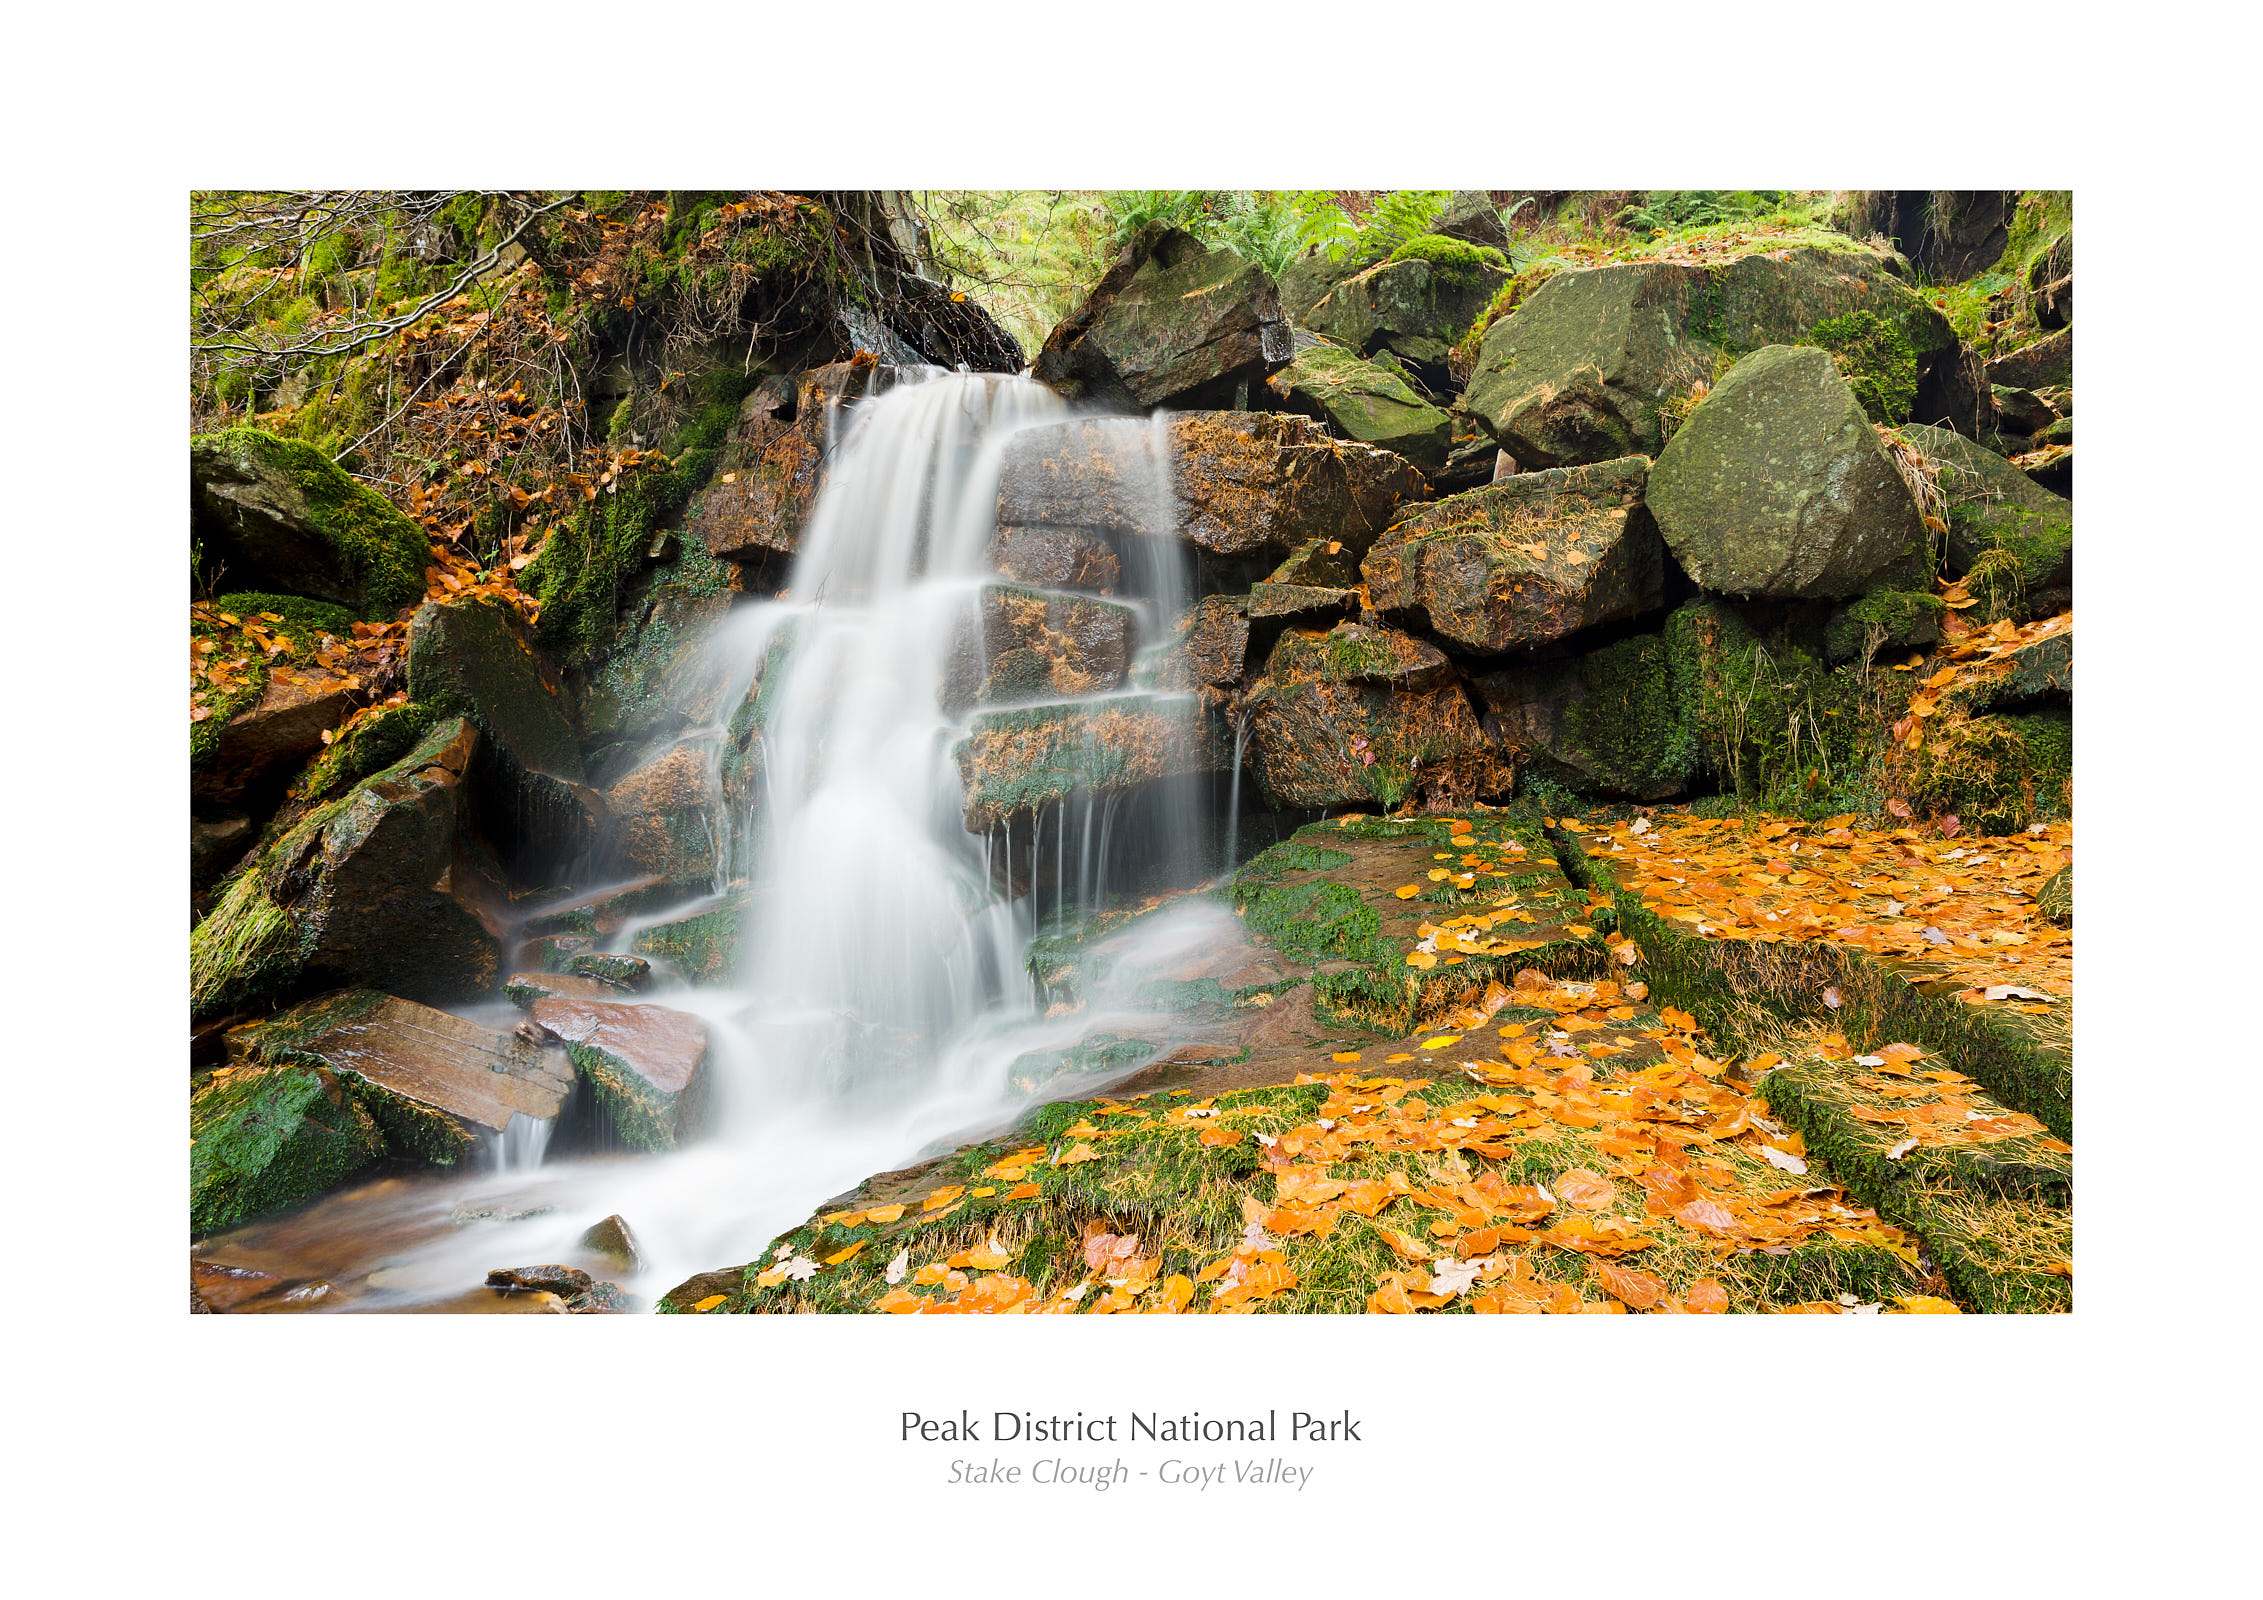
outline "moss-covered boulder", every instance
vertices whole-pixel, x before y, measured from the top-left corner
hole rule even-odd
[[[1500,252],[1437,234],[1426,234],[1405,242],[1389,259],[1338,284],[1306,314],[1305,323],[1315,332],[1364,355],[1386,351],[1442,376],[1450,349],[1470,327],[1510,276],[1507,260]]]
[[[208,804],[229,804],[261,788],[280,787],[281,781],[324,749],[324,735],[339,727],[366,696],[360,681],[342,673],[285,666],[270,668],[258,701],[228,718],[212,742],[207,759],[192,763],[191,797]]]
[[[1324,426],[1308,418],[1274,413],[1204,411],[1175,414],[1167,422],[1090,418],[1020,430],[1009,440],[1002,455],[998,515],[1000,527],[1077,528],[1116,539],[1176,536],[1211,554],[1234,556],[1289,552],[1315,538],[1337,539],[1365,549],[1402,501],[1421,499],[1428,489],[1417,468],[1391,452],[1330,439]]]
[[[1556,272],[1485,334],[1462,402],[1527,469],[1660,453],[1677,417],[1734,361],[1764,346],[1805,342],[1819,325],[1865,313],[1862,360],[1907,361],[1920,386],[1959,346],[1943,313],[1896,278],[1886,257],[1850,242],[1844,250],[1815,248],[1749,254],[1724,263],[1698,265],[1656,260]]]
[[[1948,720],[1944,726],[1928,726],[1920,746],[1897,750],[1893,776],[1910,805],[1924,816],[1957,816],[1964,831],[1986,835],[2018,834],[2039,818],[2066,815],[2071,803],[2072,714],[2062,709],[2029,715],[1997,715]]]
[[[1266,381],[1275,399],[1287,409],[1325,422],[1341,436],[1402,455],[1428,472],[1443,468],[1450,448],[1452,425],[1447,414],[1418,395],[1397,373],[1335,345],[1314,341],[1298,351],[1291,363]]]
[[[1231,761],[1231,743],[1220,732],[1201,700],[1193,695],[1158,693],[1122,696],[1080,704],[1046,705],[979,713],[954,753],[961,775],[967,831],[983,833],[1014,813],[1034,810],[1080,791],[1121,791],[1166,778],[1224,769]]]
[[[1826,625],[1825,640],[1827,658],[1836,663],[1867,659],[1876,653],[1912,650],[1935,643],[1940,637],[1940,622],[1947,608],[1941,598],[1929,592],[1881,588],[1835,610]]]
[[[841,413],[885,385],[887,371],[869,361],[832,363],[802,375],[790,407],[782,403],[773,387],[759,387],[743,401],[724,455],[724,470],[702,492],[687,513],[686,530],[711,556],[743,564],[794,553],[825,478],[829,448],[838,434]]]
[[[1656,801],[1690,792],[1705,769],[1703,653],[1679,615],[1663,632],[1628,637],[1569,660],[1516,667],[1479,675],[1471,681],[1485,709],[1484,728],[1523,777],[1540,778],[1593,797]]]
[[[1947,429],[1912,424],[1900,433],[1923,454],[1942,496],[1946,513],[1947,570],[1967,579],[1967,589],[1982,600],[1982,620],[2046,616],[2072,605],[2073,514],[2071,501],[2036,484],[2027,474],[1993,452]]]
[[[1494,758],[1471,707],[1442,652],[1393,630],[1344,623],[1326,633],[1293,628],[1281,634],[1247,700],[1253,769],[1270,804],[1276,809],[1346,805],[1396,807],[1418,796],[1465,800],[1506,790],[1510,773]]]
[[[373,1118],[391,1155],[451,1165],[522,1117],[543,1123],[556,1119],[574,1082],[559,1052],[434,1008],[370,990],[341,990],[227,1033],[229,1061],[245,1067],[291,1064],[313,1066],[336,1078]]]
[[[1491,653],[1549,642],[1600,623],[1635,615],[1662,603],[1664,564],[1659,532],[1642,502],[1648,460],[1632,457],[1596,465],[1523,474],[1422,507],[1393,525],[1367,554],[1361,566],[1374,608],[1387,616],[1428,630],[1473,652]]]
[[[251,428],[238,428],[191,439],[192,529],[207,568],[222,567],[231,585],[304,596],[341,605],[364,620],[388,620],[425,593],[428,541],[416,525],[310,445]]]
[[[1289,361],[1293,345],[1276,284],[1264,267],[1224,249],[1208,249],[1185,231],[1151,223],[1129,242],[1081,307],[1055,328],[1036,358],[1033,375],[1076,401],[1141,411],[1164,406],[1180,409],[1244,404],[1270,373]]]
[[[202,1017],[320,987],[364,986],[437,1003],[477,998],[490,990],[499,970],[498,932],[508,909],[498,870],[470,828],[464,781],[480,743],[477,729],[458,716],[430,729],[406,757],[303,816],[246,866],[191,935],[192,1014]]]
[[[230,1070],[215,1075],[191,1097],[190,1223],[192,1235],[201,1237],[299,1204],[329,1191],[383,1154],[384,1142],[375,1121],[332,1074],[305,1064]]]
[[[1304,627],[1325,627],[1334,621],[1356,618],[1361,609],[1356,590],[1265,580],[1252,586],[1247,597],[1247,615],[1253,625],[1294,622]]]
[[[1649,475],[1645,497],[1669,548],[1692,578],[1715,593],[1789,599],[1839,598],[1860,593],[1883,575],[1923,583],[1923,529],[1912,491],[1886,453],[1860,403],[1826,351],[1781,345],[1760,350],[1733,367],[1667,444]]]
[[[734,977],[743,932],[749,921],[750,897],[742,894],[714,903],[700,903],[679,913],[642,926],[631,939],[631,950],[693,984],[722,984]]]
[[[671,1150],[703,1129],[709,1100],[708,1031],[701,1019],[661,1006],[552,997],[536,1000],[528,1010],[533,1027],[562,1042],[575,1069],[594,1090],[621,1140],[632,1148],[655,1152]]]
[[[2051,876],[2036,893],[2037,913],[2059,926],[2071,926],[2074,919],[2072,900],[2072,867],[2071,863]]]
[[[1277,279],[1283,314],[1294,325],[1304,326],[1312,309],[1338,285],[1375,264],[1375,255],[1348,251],[1337,258],[1316,250],[1301,257],[1283,270]]]
[[[991,567],[1012,580],[1039,588],[1080,590],[1101,594],[1113,593],[1121,583],[1121,561],[1112,543],[1089,529],[1069,527],[1001,526],[988,548]]]

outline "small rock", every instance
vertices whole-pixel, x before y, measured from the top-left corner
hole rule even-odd
[[[488,1287],[527,1291],[546,1291],[568,1298],[588,1292],[593,1281],[587,1272],[564,1265],[550,1264],[507,1269],[491,1269],[484,1280]]]
[[[626,1273],[633,1275],[643,1270],[643,1259],[632,1231],[622,1215],[614,1214],[591,1226],[578,1240],[582,1247],[618,1263]]]
[[[591,978],[624,990],[641,991],[649,985],[651,977],[650,961],[638,956],[596,952],[585,952],[569,957],[566,970],[569,975]]]

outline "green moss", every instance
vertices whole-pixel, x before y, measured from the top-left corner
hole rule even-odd
[[[301,597],[258,592],[233,592],[210,601],[210,610],[254,622],[289,640],[292,648],[285,659],[301,664],[311,661],[324,634],[346,640],[354,617],[346,608]],[[217,656],[243,655],[248,661],[240,683],[223,695],[205,697],[211,714],[190,726],[191,771],[203,769],[217,748],[222,730],[231,718],[257,705],[265,694],[271,663],[264,651],[234,628],[210,622],[192,611],[191,636],[215,639]],[[268,614],[283,619],[277,623],[265,620]]]
[[[2036,756],[2018,723],[2027,719],[1981,717],[1930,730],[1925,743],[1907,759],[1904,789],[1909,802],[1927,815],[1956,815],[1967,831],[1980,834],[2008,834],[2021,831],[2035,819],[2038,778]]]
[[[292,786],[291,800],[304,803],[318,802],[344,791],[400,759],[435,723],[442,713],[430,705],[414,703],[380,708],[350,725],[339,738],[318,757]]]
[[[1586,771],[1618,791],[1638,794],[1674,791],[1687,782],[1702,760],[1700,726],[1690,713],[1699,702],[1699,659],[1687,623],[1658,635],[1640,635],[1621,640],[1582,659],[1578,670],[1588,693],[1571,704],[1565,730]]]
[[[1826,656],[1835,661],[1856,660],[1869,653],[1869,641],[1875,636],[1878,650],[1894,650],[1929,643],[1938,637],[1939,623],[1947,608],[1941,598],[1930,593],[1900,590],[1877,590],[1865,595],[1833,616],[1826,630]]]
[[[192,1235],[201,1236],[295,1205],[323,1193],[379,1156],[382,1147],[379,1133],[368,1113],[319,1073],[303,1066],[228,1073],[194,1095],[190,1109],[191,1137],[190,1216]]]
[[[1829,351],[1872,422],[1896,427],[1909,419],[1916,397],[1919,376],[1916,355],[1903,328],[1864,310],[1817,322],[1803,342]]]
[[[1431,264],[1434,274],[1442,281],[1456,285],[1476,282],[1485,268],[1507,272],[1512,264],[1500,250],[1436,234],[1423,234],[1409,239],[1390,254],[1388,261],[1420,260]]]
[[[676,515],[715,472],[741,399],[757,378],[727,367],[703,380],[702,403],[680,436],[673,459],[664,471],[630,473],[610,494],[602,494],[552,533],[538,558],[522,573],[522,585],[541,602],[537,638],[547,646],[576,661],[598,654],[613,640],[622,590],[643,567],[656,530]]]
[[[302,440],[284,439],[258,429],[243,427],[192,439],[192,448],[205,448],[239,460],[261,472],[285,477],[302,499],[311,528],[337,554],[342,570],[362,599],[362,614],[366,620],[385,620],[422,598],[428,553],[426,535],[381,496],[359,483]]]

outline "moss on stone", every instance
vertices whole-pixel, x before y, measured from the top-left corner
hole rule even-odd
[[[423,596],[428,544],[423,533],[385,499],[352,478],[311,445],[244,426],[192,439],[192,455],[202,451],[231,461],[246,474],[286,480],[302,503],[308,527],[336,556],[343,575],[360,595],[362,615],[369,620],[385,620]]]
[[[383,1143],[374,1120],[333,1080],[306,1066],[279,1066],[221,1073],[191,1098],[191,1138],[190,1217],[192,1236],[209,1234],[300,1203],[325,1192],[379,1156]]]
[[[1907,421],[1915,402],[1919,376],[1916,355],[1903,328],[1867,311],[1858,311],[1816,322],[1802,342],[1827,350],[1873,422],[1895,427]]]
[[[413,702],[396,706],[383,706],[350,724],[292,785],[291,800],[301,803],[319,802],[346,790],[401,758],[430,729],[441,713],[430,705]]]
[[[1826,627],[1825,652],[1832,662],[1858,660],[1877,650],[1907,649],[1935,642],[1946,605],[1939,596],[1919,591],[1884,589],[1872,591],[1836,613]]]
[[[1500,250],[1437,234],[1422,234],[1409,239],[1394,250],[1387,259],[1392,262],[1419,260],[1429,263],[1434,273],[1445,281],[1459,284],[1476,282],[1487,268],[1504,272],[1511,270],[1511,262]]]

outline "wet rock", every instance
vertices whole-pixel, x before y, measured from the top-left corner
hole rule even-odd
[[[610,1282],[596,1280],[584,1291],[567,1299],[565,1308],[572,1314],[640,1314],[646,1307],[641,1298]]]
[[[489,598],[425,603],[412,621],[409,638],[409,685],[412,698],[445,714],[465,713],[486,733],[495,752],[530,780],[581,791],[584,778],[579,742],[562,673],[535,647],[531,632],[512,609]]]
[[[954,753],[961,773],[967,831],[984,833],[1009,815],[1047,805],[1079,790],[1112,791],[1195,772],[1223,770],[1231,759],[1230,741],[1223,740],[1201,702],[1191,695],[1135,694],[1082,704],[1040,706],[979,713]]]
[[[1030,700],[1069,698],[1121,687],[1129,666],[1135,618],[1132,608],[1109,600],[1018,586],[992,585],[982,591],[974,612],[961,627],[941,691],[944,709],[959,716],[976,704],[1012,704]]]
[[[1174,637],[1155,654],[1153,668],[1146,676],[1145,686],[1167,690],[1184,690],[1204,686],[1225,689],[1238,685],[1243,675],[1251,632],[1245,597],[1209,596],[1197,602],[1179,624]]]
[[[1375,264],[1374,257],[1349,252],[1335,259],[1315,250],[1290,264],[1279,277],[1278,284],[1283,312],[1293,328],[1303,326],[1312,309],[1338,285]]]
[[[192,1006],[197,1017],[215,1016],[253,1000],[333,986],[366,986],[429,1001],[467,1000],[487,993],[498,974],[505,898],[496,868],[468,828],[463,781],[481,738],[464,718],[435,725],[406,757],[293,825],[239,877],[191,936]]]
[[[1649,461],[1631,457],[1596,465],[1523,474],[1420,508],[1393,526],[1367,555],[1361,567],[1374,608],[1482,654],[1550,642],[1584,628],[1647,611],[1662,601],[1664,564],[1659,532],[1642,500]]]
[[[1401,501],[1422,498],[1427,488],[1414,466],[1391,452],[1330,440],[1323,426],[1311,419],[1274,413],[1197,412],[1174,415],[1162,424],[1131,419],[1087,419],[1022,430],[1008,442],[1001,464],[999,524],[1075,527],[1119,537],[1178,537],[1212,554],[1286,553],[1314,538],[1338,539],[1364,549]],[[1166,465],[1173,494],[1159,493]]]
[[[1922,389],[1937,365],[1960,348],[1943,314],[1896,278],[1886,258],[1870,251],[1805,249],[1748,256],[1703,266],[1656,261],[1561,271],[1535,289],[1514,313],[1493,325],[1484,338],[1462,401],[1518,463],[1537,469],[1662,451],[1672,417],[1724,361],[1765,346],[1807,339],[1820,324],[1866,312],[1888,327],[1890,339],[1907,347]]]
[[[1770,346],[1736,364],[1675,434],[1649,473],[1645,497],[1667,544],[1690,577],[1715,593],[1778,598],[1837,598],[1859,593],[1877,577],[1900,574],[1922,582],[1922,527],[1910,489],[1886,454],[1861,404],[1827,352],[1809,347]]]
[[[697,1274],[678,1285],[662,1297],[660,1304],[671,1311],[688,1315],[694,1305],[715,1295],[730,1295],[742,1292],[747,1286],[747,1265],[710,1270]]]
[[[223,1069],[191,1097],[191,1235],[200,1237],[301,1203],[326,1192],[379,1157],[385,1144],[374,1120],[332,1073],[307,1065]]]
[[[682,898],[682,888],[657,875],[645,875],[547,904],[524,920],[522,931],[529,936],[567,934],[604,936],[615,932],[632,919],[668,907]],[[564,955],[595,948],[587,941],[561,948]]]
[[[232,1029],[227,1036],[229,1060],[242,1066],[287,1062],[315,1064],[334,1074],[376,1121],[390,1153],[449,1164],[470,1152],[483,1136],[501,1133],[515,1115],[542,1122],[556,1118],[574,1082],[559,1052],[423,1005],[367,990],[349,990],[310,1001],[263,1021]]]
[[[1102,594],[1114,592],[1121,580],[1119,559],[1113,545],[1087,529],[1032,526],[999,528],[989,547],[990,565],[1006,577],[1037,588],[1082,590]]]
[[[632,1275],[643,1270],[644,1260],[634,1235],[624,1217],[614,1214],[591,1226],[579,1239],[581,1247],[615,1263],[624,1271]]]
[[[1510,275],[1504,262],[1482,258],[1476,248],[1456,243],[1432,260],[1416,256],[1386,261],[1335,286],[1304,318],[1311,330],[1365,356],[1386,350],[1443,376],[1450,347],[1467,331]],[[1409,248],[1444,243],[1434,237]]]
[[[2071,502],[2038,485],[2004,458],[1947,430],[1912,424],[1901,432],[1923,455],[1945,502],[1947,571],[1968,577],[1967,589],[1983,598],[1983,618],[2047,616],[2072,604],[2073,516]]]
[[[249,1300],[257,1298],[281,1287],[286,1280],[262,1271],[192,1258],[192,1297],[196,1309],[211,1313],[224,1313]]]
[[[425,535],[381,496],[355,481],[312,446],[247,427],[191,439],[191,530],[208,567],[221,564],[232,587],[300,595],[344,605],[366,620],[385,620],[423,596],[428,550]]]
[[[742,564],[796,551],[809,514],[824,483],[829,450],[838,435],[840,412],[887,385],[888,371],[871,363],[851,361],[819,367],[801,377],[790,425],[776,427],[781,409],[775,405],[740,419],[742,453],[752,457],[751,465],[731,470],[701,493],[686,519],[686,530],[713,556]]]
[[[1395,807],[1420,794],[1466,800],[1506,789],[1510,773],[1494,759],[1468,701],[1438,651],[1392,631],[1344,624],[1326,634],[1293,629],[1281,635],[1248,699],[1253,770],[1270,804],[1277,809],[1353,804]]]
[[[1451,444],[1452,424],[1447,414],[1420,396],[1398,375],[1343,348],[1320,342],[1299,350],[1291,363],[1266,381],[1278,403],[1292,411],[1321,420],[1343,437],[1400,454],[1429,473],[1444,469]]]
[[[734,973],[750,900],[744,895],[713,904],[641,928],[631,942],[633,952],[660,963],[685,980],[697,984],[725,983]]]
[[[1995,386],[2031,390],[2056,385],[2072,385],[2072,329],[2064,328],[2020,349],[1990,360],[1986,364],[1988,381]]]
[[[618,1000],[623,992],[619,987],[598,978],[560,972],[520,972],[512,975],[504,984],[504,994],[516,1005],[525,1008],[543,998],[565,998],[589,1000]]]
[[[362,696],[356,680],[322,671],[303,671],[282,665],[272,670],[259,703],[231,717],[221,728],[210,757],[192,772],[192,798],[203,803],[227,804],[287,776],[324,748],[323,735],[344,721]]]
[[[1130,241],[1081,307],[1054,329],[1034,362],[1034,375],[1076,401],[1130,409],[1236,406],[1291,357],[1291,338],[1276,284],[1264,267],[1224,249],[1210,250],[1185,231],[1152,223]]]
[[[571,956],[596,948],[596,938],[583,934],[546,934],[525,941],[520,947],[519,957],[522,962],[537,967],[545,974],[560,975]]]
[[[634,955],[594,952],[584,952],[568,959],[567,974],[596,979],[612,986],[617,990],[640,991],[648,987],[651,980],[651,965],[645,958]]]
[[[695,555],[679,560],[667,578],[629,606],[610,646],[584,673],[580,698],[582,743],[589,752],[589,781],[603,785],[614,780],[623,761],[612,752],[640,752],[663,738],[720,721],[724,697],[733,687],[728,652],[709,650],[709,642],[733,604],[734,594],[718,586],[716,574],[730,569]]]
[[[1433,489],[1439,494],[1448,495],[1479,487],[1514,474],[1514,462],[1483,431],[1471,431],[1457,413],[1449,413],[1454,420],[1453,445],[1443,466],[1429,474]]]
[[[614,869],[678,885],[703,885],[714,880],[718,861],[718,826],[723,805],[722,786],[712,739],[687,740],[664,750],[616,781],[603,797],[608,820],[604,837],[606,854]]]
[[[2039,324],[2044,328],[2055,330],[2067,327],[2072,322],[2072,274],[2045,283],[2033,296],[2032,303]]]
[[[535,1001],[528,1014],[535,1027],[563,1042],[575,1068],[597,1093],[623,1142],[638,1150],[668,1151],[700,1131],[707,1103],[708,1028],[698,1018],[660,1006],[552,998]]]
[[[493,1269],[486,1274],[485,1285],[491,1288],[549,1292],[567,1299],[588,1292],[593,1281],[589,1273],[568,1266],[552,1264]]]

